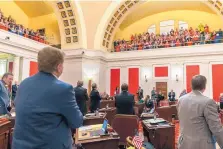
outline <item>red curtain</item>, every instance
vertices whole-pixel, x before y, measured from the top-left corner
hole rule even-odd
[[[13,62],[9,62],[9,72],[12,73],[13,71]]]
[[[164,66],[160,67],[155,67],[155,77],[168,77],[168,67],[167,66]]]
[[[215,64],[213,65],[212,66],[212,78],[213,94],[213,98],[214,100],[219,102],[219,99],[220,93],[223,93],[223,64]]]
[[[186,85],[187,89],[186,87],[187,92],[191,92],[192,88],[191,90],[191,81],[193,76],[200,74],[200,70],[199,65],[190,65],[186,66]]]
[[[29,76],[35,75],[38,71],[38,63],[33,61],[30,61],[30,71]]]
[[[132,94],[136,95],[139,85],[139,68],[129,68],[128,74],[129,92]]]
[[[120,87],[120,69],[111,69],[110,72],[110,96],[113,96],[115,91],[116,87]]]

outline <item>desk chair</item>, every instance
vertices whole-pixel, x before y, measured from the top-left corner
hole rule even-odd
[[[138,114],[140,117],[143,112],[145,105],[145,103],[138,103],[134,105],[136,106],[135,107],[139,108],[138,109]]]
[[[112,128],[119,134],[120,138],[119,146],[120,145],[126,145],[126,138],[129,136],[134,136],[136,131],[137,129],[138,131],[139,119],[136,115],[125,115],[119,114],[117,115],[116,115],[112,123]]]

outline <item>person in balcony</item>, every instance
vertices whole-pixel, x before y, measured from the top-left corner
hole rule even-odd
[[[209,33],[207,31],[205,34],[205,44],[209,44],[210,42],[211,37]]]
[[[209,26],[206,24],[204,27],[204,33],[209,33]]]
[[[220,28],[218,32],[217,30],[215,43],[221,43],[222,41],[223,33],[221,29]]]
[[[198,27],[198,30],[201,32],[199,33],[204,33],[204,26],[201,22]]]
[[[193,36],[192,39],[195,45],[199,44],[199,32],[195,31]]]

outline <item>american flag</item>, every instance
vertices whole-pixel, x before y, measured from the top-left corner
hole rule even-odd
[[[143,142],[142,138],[139,136],[134,136],[133,141],[132,142],[134,146],[138,149],[141,149]]]

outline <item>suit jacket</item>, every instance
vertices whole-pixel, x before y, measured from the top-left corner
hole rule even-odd
[[[163,94],[158,94],[157,96],[157,100],[158,102],[162,100],[164,100],[164,98]]]
[[[151,94],[151,99],[153,99],[157,98],[157,96],[154,89],[153,91],[152,89]]]
[[[13,101],[15,97],[17,92],[18,86],[16,85],[12,85],[12,95]]]
[[[91,102],[90,109],[92,113],[95,111],[100,108],[100,103],[101,97],[98,91],[94,89],[94,90],[91,91],[90,96]]]
[[[134,106],[135,102],[134,99],[134,95],[128,93],[128,92],[125,91],[115,96],[115,105],[117,109],[117,114],[122,114],[133,115],[135,114],[134,110]]]
[[[87,89],[78,86],[74,88],[76,100],[77,102],[77,106],[78,104],[79,108],[83,115],[85,115],[87,113],[87,109],[86,102],[88,99]]]
[[[10,101],[9,97],[9,93],[6,87],[5,88],[5,84],[1,81],[0,82],[0,115],[4,115],[9,113],[9,110],[8,112],[7,108],[9,105]]]
[[[141,90],[138,90],[137,95],[138,93],[138,98],[139,100],[143,98],[143,89],[139,89]]]
[[[192,92],[181,97],[178,102],[177,107],[180,125],[179,149],[214,149],[214,145],[215,141],[213,140],[213,136],[215,137],[218,143],[221,148],[223,147],[223,129],[220,120],[218,112],[218,107],[215,102],[211,99],[203,95],[198,91],[192,91]]]
[[[26,79],[21,83],[16,96],[15,103],[15,107],[16,117],[15,126],[13,138],[12,149],[71,149],[73,141],[72,136],[71,129],[75,129],[82,126],[83,121],[83,117],[77,105],[75,98],[74,92],[72,86],[61,81],[51,74],[42,72],[40,72],[35,75]]]
[[[169,101],[175,101],[175,93],[174,91],[171,96],[171,93],[172,92],[169,92],[168,97],[169,97]]]

